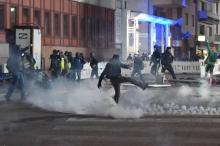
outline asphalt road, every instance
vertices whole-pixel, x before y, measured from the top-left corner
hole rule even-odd
[[[19,103],[19,94],[15,93],[13,102],[5,102],[3,98],[0,98],[0,146],[220,146],[220,116],[201,116],[197,115],[189,116],[174,116],[169,115],[159,116],[147,116],[147,115],[140,119],[115,119],[108,117],[99,117],[91,115],[79,115],[59,113],[46,111],[24,103]],[[7,90],[6,88],[0,88],[0,97],[2,97]]]
[[[220,146],[220,117],[216,116],[147,116],[141,119],[116,119],[91,116],[83,116],[50,112],[44,111],[28,105],[17,103],[12,103],[0,102],[0,146]]]

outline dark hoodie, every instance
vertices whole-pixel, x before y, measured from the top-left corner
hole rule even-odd
[[[128,69],[129,67],[129,66],[120,62],[119,57],[118,55],[114,55],[112,59],[111,59],[109,63],[108,62],[105,68],[100,77],[102,79],[105,77],[109,78],[109,79],[114,77],[121,76],[121,68],[125,68]]]

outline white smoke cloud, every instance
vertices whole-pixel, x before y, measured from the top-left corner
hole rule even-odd
[[[219,104],[220,106],[220,101],[218,98],[218,89],[209,85],[204,83],[201,87],[194,87],[186,86],[166,88],[148,89],[144,91],[140,89],[133,86],[129,87],[128,85],[126,88],[122,85],[122,92],[119,104],[115,104],[114,100],[112,99],[114,92],[112,88],[106,88],[104,84],[102,89],[97,89],[97,80],[87,80],[80,83],[72,83],[68,81],[58,81],[54,82],[53,88],[49,90],[45,90],[35,87],[27,101],[29,103],[46,110],[66,113],[70,113],[84,115],[90,115],[110,117],[117,118],[140,118],[149,115],[209,115],[219,115],[220,111]]]

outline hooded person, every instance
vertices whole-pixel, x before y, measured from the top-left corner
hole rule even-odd
[[[151,68],[151,72],[150,70],[151,74],[154,74],[152,75],[157,76],[160,65],[161,59],[161,54],[159,50],[159,47],[155,45],[155,47],[154,45],[155,50],[152,55],[151,57],[150,64],[150,66],[153,62],[153,66]]]
[[[105,68],[101,74],[100,79],[99,77],[98,88],[102,87],[101,86],[101,84],[104,77],[111,80],[110,81],[111,83],[114,88],[115,92],[114,99],[117,104],[119,102],[120,94],[120,84],[123,83],[128,82],[137,86],[143,89],[143,90],[147,87],[147,83],[145,86],[145,84],[134,79],[129,77],[125,77],[121,75],[121,68],[129,69],[130,67],[131,66],[121,63],[121,62],[118,55],[113,55],[112,59],[109,61],[105,67]]]
[[[163,74],[166,70],[168,70],[170,74],[171,74],[173,79],[176,79],[176,76],[173,69],[172,64],[174,60],[174,57],[171,52],[171,47],[167,47],[167,50],[163,53],[161,58],[162,70]]]
[[[10,98],[12,94],[16,87],[18,87],[19,90],[20,88],[21,96],[21,100],[24,100],[25,98],[24,81],[24,77],[22,61],[20,49],[18,46],[14,45],[10,47],[12,47],[13,52],[7,61],[7,66],[6,66],[10,74],[11,72],[12,76],[12,80],[11,85],[10,85],[8,90],[5,96],[5,99],[8,101],[10,101]]]

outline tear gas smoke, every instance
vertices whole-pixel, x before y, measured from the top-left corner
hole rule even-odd
[[[53,88],[49,90],[43,90],[34,86],[30,96],[27,100],[27,102],[36,106],[42,108],[46,110],[60,112],[77,114],[86,115],[92,115],[109,117],[118,118],[140,118],[147,115],[164,115],[162,114],[170,115],[220,115],[220,101],[218,98],[219,96],[216,88],[211,88],[206,84],[196,88],[187,86],[166,88],[167,89],[148,89],[144,91],[141,90],[132,86],[127,90],[123,90],[123,84],[122,87],[122,93],[119,104],[117,105],[112,98],[114,94],[113,88],[106,88],[98,89],[96,86],[97,80],[89,80],[79,83],[81,84],[75,83],[75,84],[68,81],[57,81],[53,84]]]

